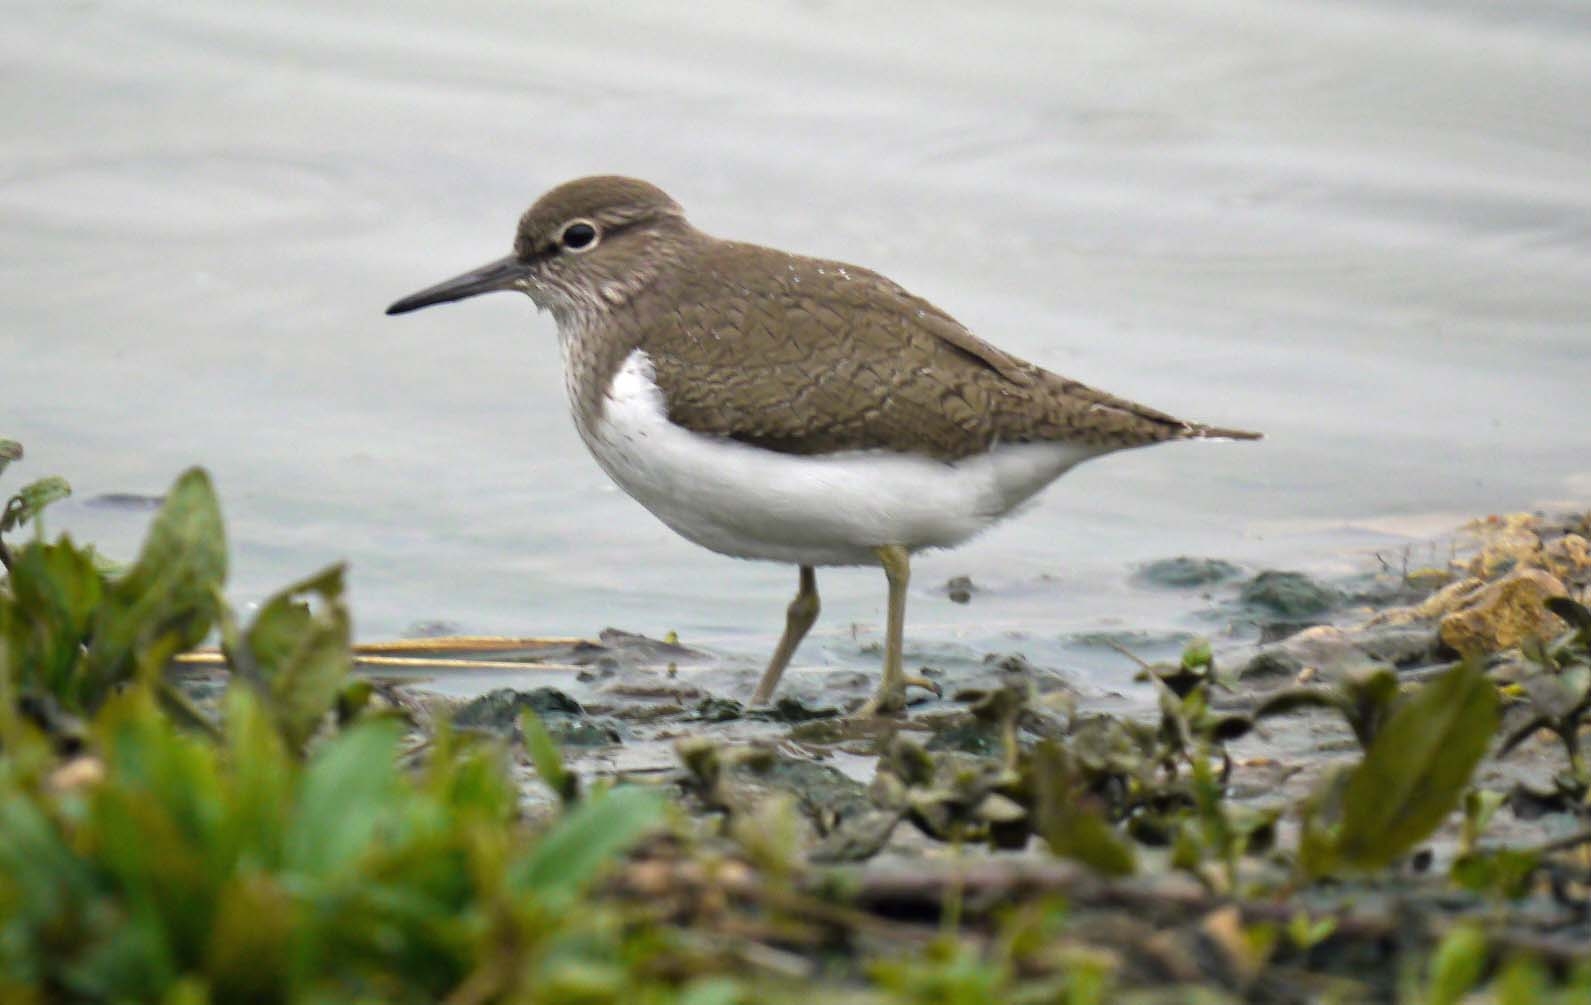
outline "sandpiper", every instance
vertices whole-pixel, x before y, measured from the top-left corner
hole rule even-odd
[[[386,310],[391,315],[498,290],[519,290],[554,316],[575,426],[599,464],[620,487],[683,537],[726,556],[792,563],[799,568],[799,590],[788,608],[784,632],[751,700],[765,704],[818,613],[817,566],[879,565],[889,582],[882,684],[859,715],[899,710],[908,685],[938,687],[903,670],[902,645],[910,554],[958,545],[992,525],[1072,467],[1100,455],[1175,439],[1257,439],[1259,434],[1185,421],[1046,371],[981,341],[945,312],[869,269],[716,238],[694,228],[671,196],[643,180],[601,175],[568,182],[544,194],[520,219],[511,255],[399,300]]]

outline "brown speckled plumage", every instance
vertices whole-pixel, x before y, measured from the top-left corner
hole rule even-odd
[[[703,237],[682,262],[634,300],[634,340],[651,356],[674,422],[694,431],[722,435],[770,449],[800,454],[879,448],[955,460],[987,449],[998,442],[1064,440],[1111,450],[1188,437],[1253,435],[1195,425],[1056,375],[983,343],[941,310],[867,269]]]
[[[588,293],[598,255],[570,259],[566,265],[581,270],[580,283],[558,284],[556,252],[545,265],[566,296],[562,311],[580,319],[569,352],[571,390],[579,409],[597,409],[608,380],[635,347],[649,354],[672,421],[685,428],[795,455],[881,448],[955,461],[1000,443],[1063,440],[1108,451],[1177,439],[1216,437],[1251,439],[1257,434],[1191,423],[1049,372],[982,342],[940,309],[868,269],[711,237],[692,228],[673,199],[648,184],[619,177],[576,181],[549,192],[522,217],[515,254],[526,261],[552,248],[568,220],[589,219],[609,228],[605,282],[616,291],[610,301]]]

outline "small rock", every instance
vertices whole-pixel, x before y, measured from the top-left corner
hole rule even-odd
[[[1544,560],[1549,568],[1562,571],[1570,576],[1591,570],[1591,542],[1579,534],[1568,533],[1551,541],[1545,546],[1543,554]]]
[[[1263,650],[1256,655],[1240,670],[1240,678],[1245,680],[1274,678],[1292,680],[1303,668],[1302,662],[1295,656],[1280,647]]]
[[[458,710],[453,719],[454,724],[462,727],[483,728],[506,731],[517,728],[520,713],[528,708],[539,715],[556,714],[581,715],[585,711],[575,700],[555,688],[543,687],[521,692],[510,688],[496,689],[471,701]]]
[[[145,511],[157,509],[165,503],[165,496],[149,495],[127,492],[109,492],[90,497],[83,502],[89,507],[115,509],[129,511]]]
[[[836,747],[856,741],[864,741],[870,745],[874,742],[880,730],[877,720],[867,720],[837,717],[817,719],[793,725],[787,733],[789,739],[799,744]]]
[[[402,637],[408,639],[433,639],[459,635],[463,632],[461,626],[456,623],[444,620],[425,620],[412,623],[402,632]]]
[[[1350,632],[1351,642],[1372,659],[1401,669],[1429,664],[1437,660],[1438,638],[1429,627],[1384,625],[1358,629]]]
[[[1004,754],[1000,726],[968,716],[956,724],[936,731],[924,748],[930,751],[954,751],[985,757],[996,757]]]
[[[757,783],[770,789],[790,794],[800,802],[802,809],[812,815],[842,818],[871,808],[864,785],[832,766],[771,751],[767,759],[749,759],[736,764],[730,773],[733,779]]]
[[[1261,649],[1240,672],[1241,679],[1290,678],[1297,679],[1307,671],[1309,678],[1337,679],[1344,673],[1367,665],[1380,664],[1407,666],[1428,662],[1435,657],[1434,636],[1428,629],[1395,627],[1365,630],[1346,631],[1332,626],[1315,626],[1296,633],[1279,644]]]
[[[1258,642],[1262,645],[1283,641],[1304,631],[1322,625],[1317,621],[1272,621],[1261,624]]]
[[[809,860],[814,863],[837,863],[866,861],[884,848],[902,818],[902,813],[897,810],[868,809],[845,819],[809,852]]]
[[[1442,619],[1439,631],[1442,642],[1454,651],[1465,655],[1490,653],[1513,647],[1526,637],[1544,637],[1563,630],[1562,622],[1543,606],[1548,597],[1567,595],[1567,590],[1558,579],[1541,570],[1525,568],[1515,571],[1468,596],[1463,606]]]
[[[794,695],[780,696],[768,709],[754,711],[755,717],[786,723],[800,723],[818,719],[832,718],[839,715],[839,709],[832,706],[821,706],[810,703],[804,698]]]
[[[1299,669],[1298,675],[1311,670],[1310,677],[1336,681],[1349,672],[1380,662],[1356,644],[1355,638],[1349,633],[1333,626],[1316,626],[1297,633],[1279,646]]]
[[[709,659],[709,654],[680,644],[676,641],[652,639],[646,636],[609,627],[601,631],[598,636],[601,644],[611,650],[645,662],[665,663],[670,662],[687,662]]]
[[[1579,800],[1554,787],[1536,785],[1526,782],[1517,782],[1506,798],[1506,805],[1519,820],[1534,821],[1550,815],[1561,816],[1565,821],[1558,830],[1565,833],[1574,826],[1574,811],[1579,808]]]
[[[1269,570],[1261,573],[1244,585],[1240,596],[1243,602],[1285,619],[1301,620],[1328,612],[1340,601],[1340,594],[1334,589],[1319,583],[1303,573]]]
[[[707,722],[722,722],[738,720],[744,716],[744,708],[741,702],[732,699],[716,697],[706,697],[699,702],[695,710],[697,718]]]
[[[684,705],[696,702],[708,696],[704,690],[698,686],[665,676],[653,676],[619,680],[605,685],[601,689],[604,696],[633,700],[652,701],[670,701]]]
[[[577,672],[576,679],[583,683],[590,683],[611,678],[617,675],[621,668],[617,660],[607,656],[603,656],[586,668]]]
[[[1453,582],[1455,577],[1451,570],[1433,567],[1422,567],[1408,571],[1404,578],[1411,588],[1425,592],[1433,592],[1442,588]]]
[[[1371,618],[1367,625],[1405,625],[1439,618],[1466,605],[1472,593],[1485,586],[1485,581],[1474,577],[1467,577],[1450,583],[1417,605],[1390,609],[1380,612]]]
[[[685,705],[668,702],[638,702],[622,704],[604,711],[609,711],[613,718],[630,723],[651,723],[666,722],[685,716],[687,711]]]
[[[847,821],[873,811],[865,786],[832,766],[790,756],[770,746],[727,748],[685,746],[682,740],[681,757],[688,769],[702,779],[704,766],[714,780],[704,796],[718,809],[726,810],[731,818],[754,822],[768,811],[771,802],[792,802],[799,811],[799,832],[793,836],[797,847],[811,848],[821,837],[843,827]],[[887,827],[879,840],[888,839]],[[873,841],[863,841],[862,846],[873,846]]]
[[[608,723],[590,719],[555,716],[544,720],[544,724],[552,738],[562,746],[587,747],[614,746],[622,743],[622,737],[618,730]]]
[[[960,575],[951,578],[946,582],[945,587],[948,597],[953,603],[964,604],[969,603],[973,593],[976,592],[976,588],[969,576]]]
[[[563,692],[551,687],[540,687],[525,692],[507,688],[494,690],[469,702],[455,712],[452,721],[458,728],[487,732],[507,737],[518,735],[521,716],[526,709],[535,712],[552,738],[561,745],[582,747],[614,745],[622,742],[620,732],[609,723],[589,718],[579,704]]]
[[[1133,574],[1133,581],[1146,585],[1182,589],[1199,587],[1234,579],[1242,575],[1242,570],[1232,563],[1218,559],[1180,556],[1153,561],[1142,566]]]
[[[1037,669],[1027,659],[1024,654],[1017,652],[1009,653],[987,653],[983,659],[983,664],[1003,674],[1014,675],[1024,677],[1032,677],[1037,673]]]
[[[1484,579],[1491,579],[1502,573],[1530,566],[1539,566],[1542,546],[1537,530],[1540,520],[1535,515],[1527,513],[1515,513],[1500,517],[1490,517],[1472,522],[1465,530],[1479,538],[1480,548],[1468,564],[1469,574]]]
[[[975,672],[958,674],[955,691],[993,691],[1018,682],[1029,683],[1036,694],[1046,695],[1061,693],[1075,696],[1079,693],[1075,683],[1060,671],[1030,662],[1021,652],[985,653],[980,667]]]

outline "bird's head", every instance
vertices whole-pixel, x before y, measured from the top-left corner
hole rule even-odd
[[[594,176],[568,182],[547,192],[520,217],[512,254],[393,302],[385,313],[393,315],[498,290],[518,290],[529,295],[538,307],[549,310],[560,320],[600,313],[621,304],[653,279],[659,269],[672,258],[690,230],[680,206],[662,190],[644,181],[616,176]]]

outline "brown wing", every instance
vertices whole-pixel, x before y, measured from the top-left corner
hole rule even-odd
[[[796,257],[750,245],[721,243],[705,253],[700,263],[655,295],[677,308],[650,321],[640,343],[650,356],[673,423],[794,455],[881,448],[953,460],[986,450],[995,443],[1064,440],[1111,450],[1174,439],[1210,436],[1253,438],[1254,434],[1201,426],[1087,387],[1015,358],[978,339],[945,313],[873,272],[853,266]]]

